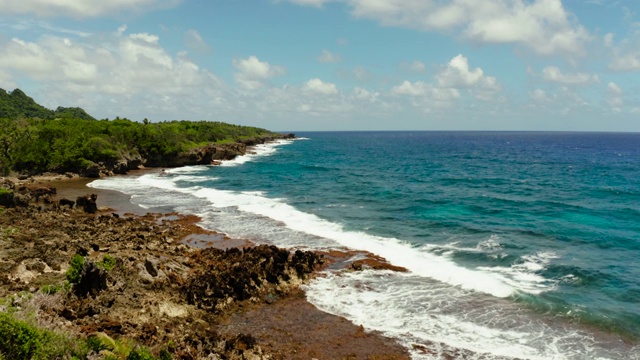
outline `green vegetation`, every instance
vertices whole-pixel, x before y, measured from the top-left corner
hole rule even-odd
[[[17,233],[18,233],[19,229],[18,227],[12,226],[5,226],[7,227],[0,226],[0,238],[5,238],[13,235]]]
[[[63,299],[56,292],[68,289],[69,283],[62,285],[43,286],[38,294],[23,292],[4,298],[0,298],[0,305],[3,309],[0,313],[0,360],[10,359],[14,360],[69,359],[79,360],[83,359],[126,360],[169,360],[173,358],[172,353],[174,348],[160,350],[159,356],[154,356],[149,349],[139,345],[127,338],[114,339],[103,333],[97,333],[86,338],[75,338],[63,332],[37,325],[38,321],[37,317],[41,304],[49,304]]]
[[[158,359],[153,356],[149,350],[136,344],[128,339],[122,339],[116,340],[104,333],[98,333],[87,339],[87,343],[90,349],[97,353],[101,353],[105,355],[105,360],[116,360],[120,359],[125,360],[153,360]]]
[[[45,329],[38,328],[24,321],[18,320],[9,314],[0,312],[0,358],[11,359],[59,359],[66,358],[70,355],[75,353],[73,347],[73,343],[69,338]]]
[[[116,266],[117,262],[116,258],[113,257],[107,254],[105,254],[102,261],[97,263],[97,266],[107,271],[111,270]]]
[[[98,163],[114,163],[123,158],[164,156],[177,154],[184,151],[211,143],[232,142],[243,139],[274,134],[264,129],[207,121],[170,121],[158,123],[136,122],[127,119],[97,120],[87,114],[80,108],[59,108],[54,111],[44,108],[18,89],[8,93],[0,88],[0,174],[6,174],[12,171],[36,173],[51,171],[60,173],[90,169]]]
[[[100,359],[111,360],[154,360],[158,359],[146,348],[138,345],[128,339],[120,339],[116,340],[103,333],[99,333],[86,339],[75,339],[63,334],[33,325],[29,322],[18,319],[10,313],[0,312],[0,360],[6,359],[19,360],[77,359],[96,358],[95,354],[101,354]],[[159,360],[167,360],[172,358],[171,354],[164,349],[160,354]]]
[[[76,107],[71,108],[59,107],[55,110],[50,110],[36,103],[34,100],[19,89],[10,92],[0,89],[0,118],[8,118],[12,119],[23,118],[37,118],[44,119],[67,118],[75,118],[89,120],[95,120],[93,117],[86,113],[83,109]]]
[[[81,274],[84,263],[84,257],[78,254],[77,254],[72,257],[69,268],[66,273],[66,277],[69,282],[73,284],[75,283],[79,283],[81,279]]]
[[[53,295],[58,293],[65,292],[70,290],[71,284],[67,281],[66,280],[63,284],[51,285],[43,285],[39,290],[42,294],[47,295]]]

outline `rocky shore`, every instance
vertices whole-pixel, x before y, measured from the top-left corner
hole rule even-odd
[[[383,259],[370,259],[368,263],[349,263],[352,254],[322,254],[287,250],[265,245],[256,246],[245,240],[234,239],[197,227],[198,218],[176,214],[155,214],[137,215],[108,208],[100,204],[108,202],[109,192],[98,192],[96,196],[79,196],[77,187],[70,186],[55,189],[45,180],[17,182],[3,180],[0,195],[4,202],[0,215],[0,313],[9,312],[15,317],[74,339],[102,339],[104,343],[127,343],[145,347],[157,358],[200,359],[409,359],[406,349],[379,334],[367,332],[343,319],[320,311],[307,302],[299,286],[330,263],[357,270],[363,267],[385,267]],[[107,351],[117,351],[116,344],[110,349],[88,352],[87,358],[104,358]]]
[[[250,150],[251,146],[284,139],[291,139],[295,138],[295,134],[278,134],[248,138],[229,143],[213,143],[173,154],[161,155],[157,154],[153,155],[136,153],[134,154],[123,155],[120,159],[108,162],[99,162],[89,167],[78,172],[82,177],[95,178],[120,174],[125,174],[132,170],[148,167],[178,167],[190,165],[203,165],[218,164],[224,160],[231,160],[238,156],[244,155]]]

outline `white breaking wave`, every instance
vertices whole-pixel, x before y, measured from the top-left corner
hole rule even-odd
[[[414,359],[498,359],[513,358],[539,360],[548,359],[562,360],[575,359],[638,359],[640,350],[612,342],[608,349],[595,342],[593,335],[566,322],[544,319],[511,301],[484,296],[413,275],[384,271],[365,270],[358,272],[332,272],[323,277],[317,277],[304,287],[308,300],[322,310],[348,319],[354,323],[397,339],[410,350]],[[455,349],[465,349],[475,353],[460,353]]]
[[[239,156],[231,160],[226,160],[222,161],[220,166],[237,166],[253,160],[258,157],[269,156],[274,154],[279,146],[291,144],[293,140],[276,140],[276,141],[263,144],[259,144],[252,147],[252,148],[247,154]]]
[[[522,256],[520,261],[507,268],[503,267],[479,267],[479,269],[486,271],[503,274],[508,278],[510,283],[520,284],[526,292],[532,293],[555,290],[558,284],[558,280],[547,279],[537,273],[547,267],[552,260],[559,257],[553,252],[539,252],[533,255],[528,255]]]
[[[458,265],[446,256],[437,255],[423,249],[416,248],[398,239],[374,236],[363,232],[345,231],[341,225],[324,220],[314,215],[297,210],[280,199],[272,199],[259,192],[240,192],[225,191],[197,186],[186,188],[177,187],[173,179],[150,174],[138,178],[139,188],[147,189],[152,188],[161,189],[206,200],[213,207],[220,209],[233,208],[245,213],[249,213],[273,220],[284,225],[287,229],[324,239],[326,247],[345,247],[351,249],[363,250],[383,257],[393,264],[405,267],[413,273],[466,289],[489,294],[498,297],[507,297],[519,290],[534,294],[544,291],[544,287],[539,286],[540,282],[538,278],[526,278],[522,276],[516,281],[491,269],[468,269]],[[275,245],[287,246],[291,244],[281,244],[274,238]],[[206,212],[192,210],[202,215],[206,216]],[[178,205],[189,206],[182,203]]]
[[[374,236],[363,232],[347,231],[339,224],[327,221],[315,215],[297,210],[282,199],[268,198],[263,192],[241,192],[225,191],[199,186],[201,182],[213,180],[202,173],[206,165],[171,170],[168,175],[148,174],[138,177],[113,177],[94,181],[90,186],[121,191],[132,195],[132,201],[147,207],[170,206],[181,212],[202,215],[202,226],[287,247],[304,247],[315,249],[344,247],[368,251],[386,258],[392,263],[410,269],[409,274],[384,271],[330,272],[318,277],[305,287],[308,300],[322,310],[344,317],[355,323],[397,339],[409,349],[415,359],[463,358],[468,359],[494,359],[502,357],[515,357],[525,359],[640,359],[640,350],[615,343],[604,345],[592,335],[563,320],[533,314],[517,302],[504,298],[519,292],[536,294],[553,289],[554,284],[536,274],[545,268],[557,255],[551,252],[541,252],[523,257],[510,267],[484,267],[469,269],[456,264],[448,254],[461,250],[498,255],[504,251],[497,235],[480,242],[474,247],[460,248],[455,244],[415,247],[398,239]],[[279,144],[267,144],[233,164],[237,165],[256,158],[273,154]],[[457,354],[455,348],[471,350],[477,354]]]
[[[114,177],[95,181],[92,186],[119,190],[133,195],[133,199],[146,206],[172,206],[181,212],[200,214],[204,219],[202,225],[236,231],[240,234],[259,234],[263,240],[282,246],[304,246],[322,249],[340,247],[364,250],[383,256],[392,263],[411,270],[405,274],[382,271],[328,273],[313,280],[305,289],[309,301],[323,310],[347,318],[353,322],[397,339],[411,350],[414,359],[440,359],[455,354],[455,348],[476,352],[478,359],[492,359],[506,356],[527,359],[622,359],[629,350],[618,353],[598,347],[591,335],[563,323],[551,325],[509,299],[500,299],[520,291],[535,294],[550,289],[535,272],[544,268],[556,255],[548,251],[524,257],[511,267],[466,269],[445,255],[434,253],[432,249],[414,247],[398,239],[379,237],[361,232],[347,231],[340,225],[298,210],[279,199],[270,199],[261,192],[231,192],[198,186],[195,173],[183,172],[176,176],[144,175],[140,177]],[[498,237],[492,237],[469,249],[478,252],[501,251]],[[178,180],[197,184],[187,188],[175,185]],[[427,348],[430,354],[422,353],[419,348]],[[466,353],[462,358],[477,358]]]
[[[207,165],[194,165],[192,166],[187,166],[175,168],[167,169],[164,170],[165,173],[173,174],[186,173],[192,174],[193,173],[199,173],[207,170]]]
[[[331,241],[341,246],[352,249],[363,250],[383,257],[393,264],[405,267],[413,273],[464,288],[486,293],[501,297],[511,296],[516,289],[508,284],[501,275],[488,272],[471,270],[458,266],[451,260],[414,248],[409,244],[394,238],[386,238],[370,235],[363,232],[345,231],[341,225],[329,222],[314,215],[300,211],[280,200],[267,198],[259,193],[241,193],[205,188],[192,188],[193,194],[198,197],[207,199],[217,208],[234,207],[242,211],[270,218],[284,224],[287,228],[317,236]]]
[[[538,273],[545,269],[553,259],[559,258],[554,252],[540,252],[535,254],[522,256],[519,261],[509,267],[497,266],[492,267],[486,266],[477,268],[477,270],[490,273],[500,274],[504,276],[505,283],[521,291],[532,294],[538,294],[545,291],[551,291],[557,288],[558,280],[548,279]],[[474,247],[459,247],[457,242],[440,245],[436,244],[427,244],[422,247],[428,251],[446,257],[450,257],[456,252],[485,253],[494,258],[499,258],[507,256],[501,244],[499,242],[500,236],[493,234],[486,240],[480,242]]]

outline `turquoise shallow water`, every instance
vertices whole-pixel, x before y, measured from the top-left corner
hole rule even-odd
[[[165,177],[115,178],[97,181],[93,186],[117,189],[134,195],[133,200],[149,207],[169,207],[203,216],[203,225],[240,236],[284,246],[316,248],[347,247],[372,251],[412,270],[409,275],[331,274],[308,287],[309,299],[322,308],[398,338],[408,345],[427,344],[443,353],[447,346],[461,347],[490,356],[518,356],[526,358],[639,358],[640,314],[640,134],[464,132],[336,132],[297,134],[307,139],[258,149],[258,155],[215,167],[196,167],[177,170]],[[373,319],[370,313],[385,314]]]

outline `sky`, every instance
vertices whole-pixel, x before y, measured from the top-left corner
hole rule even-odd
[[[640,131],[640,0],[109,0],[0,0],[0,88],[10,91],[18,87],[48,108],[79,106],[97,118],[123,117],[138,121],[209,120],[261,127],[276,131],[342,130],[473,130]]]

